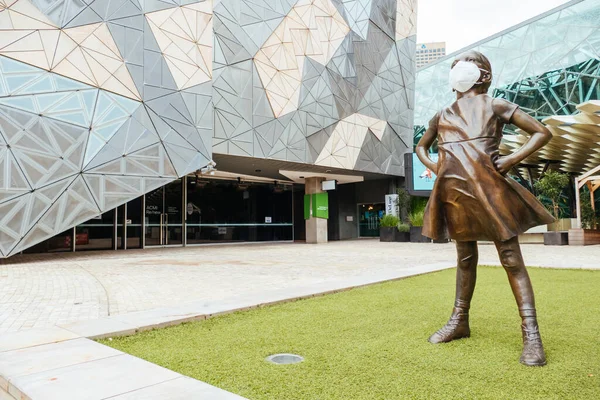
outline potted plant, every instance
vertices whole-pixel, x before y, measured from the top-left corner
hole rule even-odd
[[[600,221],[600,207],[596,207],[595,210],[592,204],[588,187],[584,187],[581,194],[581,202],[580,206],[581,218],[581,228],[569,229],[569,245],[596,245],[600,243],[600,230],[598,230],[598,224]]]
[[[410,240],[410,226],[409,224],[400,222],[397,226],[396,237],[396,241],[399,242],[409,242]]]
[[[569,175],[554,171],[550,171],[545,173],[541,179],[534,184],[535,189],[538,191],[540,200],[544,203],[554,216],[556,222],[559,222],[560,210],[559,202],[563,191],[570,183]],[[568,245],[568,232],[564,231],[562,232],[558,231],[559,223],[554,224],[554,231],[544,233],[544,245]]]
[[[410,225],[410,241],[412,242],[427,243],[432,241],[430,239],[422,235],[422,231],[424,216],[424,209],[420,209],[412,212],[409,215]]]
[[[397,227],[400,221],[395,215],[389,214],[385,214],[380,220],[380,242],[391,242],[395,241]]]

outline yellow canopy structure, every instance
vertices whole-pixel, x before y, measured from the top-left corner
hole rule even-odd
[[[518,170],[524,176],[528,176],[531,182],[549,168],[572,174],[580,175],[600,165],[600,100],[592,100],[576,106],[580,113],[575,115],[549,117],[543,120],[554,136],[549,144],[531,157],[525,160]],[[501,154],[511,153],[519,148],[528,140],[529,136],[525,133],[520,133],[516,135],[505,135],[500,148]]]
[[[575,179],[576,195],[576,201],[578,228],[581,228],[581,212],[580,189],[587,185],[590,192],[592,208],[594,205],[594,193],[600,186],[600,100],[591,100],[576,106],[580,113],[566,116],[551,116],[543,120],[554,136],[549,144],[534,155],[525,160],[517,169],[522,176],[527,176],[532,184],[534,179],[550,168],[567,173],[581,175]],[[504,135],[500,149],[502,154],[512,153],[519,148],[529,139],[529,135],[520,132],[516,135]]]

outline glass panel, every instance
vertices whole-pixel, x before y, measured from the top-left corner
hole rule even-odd
[[[547,73],[554,71],[560,71],[590,60],[597,60],[600,40],[600,31],[597,23],[600,10],[599,1],[583,1],[538,18],[526,25],[504,33],[499,37],[482,42],[471,48],[483,52],[492,62],[494,77],[490,93],[496,89],[501,92],[512,91],[519,82],[530,80],[527,84],[540,89],[540,93],[519,93],[518,98],[512,99],[510,93],[501,96],[521,105],[521,101],[532,103],[547,103],[547,107],[539,113],[535,107],[528,107],[524,110],[534,117],[541,119],[549,113],[550,102],[541,95],[548,91],[546,82],[551,86],[557,85]],[[435,64],[424,68],[419,71],[416,78],[416,90],[415,124],[424,126],[434,114],[455,100],[455,96],[448,86],[446,78],[454,57],[450,57]],[[572,105],[558,108],[558,113],[574,113]],[[443,76],[443,80],[431,79],[435,75]],[[568,99],[568,95],[557,94],[563,99]],[[529,96],[533,97],[533,101],[528,101]],[[570,85],[562,85],[566,90]],[[555,91],[561,90],[555,87]]]
[[[182,210],[182,180],[179,179],[166,185],[165,188],[165,211],[164,222],[166,229],[163,245],[179,245],[183,244]]]
[[[69,229],[44,241],[35,245],[24,250],[23,253],[27,254],[34,253],[60,252],[71,251],[72,247],[73,233],[73,229]]]
[[[199,226],[197,225],[187,226],[187,240],[188,244],[198,244],[216,242],[237,242],[260,241],[289,241],[293,239],[293,228],[292,224],[268,224],[257,225],[227,225],[223,226],[215,225],[205,225]]]
[[[106,250],[114,248],[114,220],[115,212],[114,209],[97,216],[76,227],[76,251],[89,250]]]
[[[247,182],[208,180],[203,180],[193,177],[188,177],[186,214],[187,222],[187,244],[197,244],[215,242],[261,241],[293,240],[292,207],[292,185],[287,185]]]
[[[146,195],[146,230],[145,234],[146,246],[167,245],[183,245],[182,204],[182,180],[178,179]]]
[[[359,205],[359,211],[358,209],[359,219],[359,237],[379,237],[379,221],[383,216],[385,207],[383,203],[379,204],[367,204]]]
[[[164,186],[146,194],[145,221],[145,242],[146,246],[154,246],[162,244],[162,233],[161,231],[162,227],[163,209],[164,203],[163,205]]]
[[[120,205],[122,206],[117,207],[117,242],[117,249],[124,249],[124,245],[125,243],[124,239],[125,227],[124,223],[125,215],[125,205]]]
[[[127,203],[127,249],[141,248],[142,244],[141,238],[142,213],[142,202],[143,198],[140,197]]]

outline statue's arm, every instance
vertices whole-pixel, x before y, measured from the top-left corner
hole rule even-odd
[[[505,174],[513,167],[517,165],[547,144],[552,139],[552,133],[541,123],[520,109],[516,109],[510,118],[510,122],[525,132],[531,135],[529,139],[523,146],[513,153],[507,156],[496,159],[496,167],[500,173]]]
[[[438,171],[437,164],[432,161],[429,156],[429,150],[432,145],[437,137],[437,123],[438,115],[436,115],[431,121],[428,128],[418,143],[415,150],[416,153],[421,162],[434,173],[437,175]]]

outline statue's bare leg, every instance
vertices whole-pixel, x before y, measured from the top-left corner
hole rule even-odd
[[[546,359],[540,334],[536,316],[535,302],[533,290],[529,276],[525,266],[517,236],[507,241],[495,243],[502,264],[507,273],[512,290],[517,303],[522,322],[523,350],[520,360],[522,364],[530,366],[542,366],[546,364]]]
[[[432,335],[428,340],[432,343],[442,343],[470,336],[470,332],[468,314],[476,282],[476,271],[478,260],[478,255],[477,242],[473,241],[456,243],[458,260],[457,261],[456,284],[456,293],[454,307],[450,318],[446,325]]]

